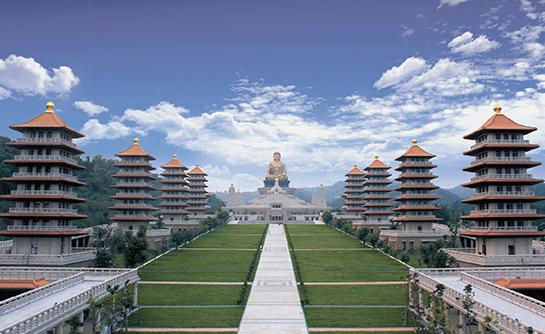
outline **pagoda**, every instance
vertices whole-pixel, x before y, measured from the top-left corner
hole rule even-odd
[[[411,251],[416,250],[427,243],[441,239],[448,232],[438,226],[433,225],[441,220],[435,216],[434,211],[440,209],[432,202],[440,197],[432,193],[433,190],[439,188],[430,181],[437,177],[429,171],[436,166],[429,161],[436,156],[424,150],[413,140],[410,148],[402,155],[396,159],[400,164],[396,170],[402,172],[397,179],[401,184],[397,190],[402,194],[395,200],[401,203],[394,211],[398,214],[391,220],[398,225],[396,230],[382,230],[380,236],[385,238],[393,249]]]
[[[533,238],[545,235],[533,224],[536,220],[545,218],[544,214],[538,214],[531,204],[545,198],[536,196],[529,186],[544,182],[528,173],[528,169],[540,165],[540,162],[532,161],[526,153],[540,147],[525,140],[524,136],[537,130],[537,128],[518,124],[502,113],[500,106],[494,106],[494,115],[479,128],[463,137],[476,142],[464,154],[476,158],[464,171],[473,172],[476,176],[463,186],[476,190],[473,196],[463,202],[476,206],[468,215],[461,218],[472,223],[472,227],[460,231],[462,249],[448,249],[447,252],[462,266],[505,266],[528,265],[545,265],[545,255],[534,254],[532,243]]]
[[[72,140],[85,136],[64,123],[55,112],[53,102],[48,102],[44,113],[25,123],[11,125],[10,128],[21,133],[23,137],[8,143],[19,150],[19,154],[3,162],[15,165],[17,169],[11,176],[2,179],[15,183],[15,189],[8,194],[0,197],[9,200],[13,203],[8,212],[0,214],[14,222],[7,229],[0,232],[1,235],[13,238],[11,248],[5,249],[0,254],[0,265],[74,266],[91,264],[95,257],[95,252],[86,247],[89,239],[89,232],[75,226],[74,221],[88,217],[78,213],[74,205],[85,201],[76,194],[76,188],[85,184],[77,179],[75,172],[84,168],[76,159],[82,152]]]
[[[188,207],[186,209],[189,213],[189,218],[199,222],[208,216],[206,214],[209,208],[208,201],[209,194],[206,189],[207,187],[207,175],[200,167],[198,163],[194,168],[187,173],[188,176],[187,200]]]
[[[364,184],[364,198],[365,202],[364,206],[365,210],[362,227],[368,227],[371,233],[379,233],[381,229],[390,227],[390,219],[393,214],[390,194],[391,190],[388,186],[393,182],[388,178],[392,175],[388,171],[390,167],[379,160],[378,156],[375,156],[371,164],[364,169],[366,172],[366,180]]]
[[[343,210],[345,214],[339,217],[350,220],[356,225],[362,222],[362,216],[365,212],[364,203],[365,205],[364,196],[364,191],[365,173],[360,170],[356,165],[346,174],[345,185],[345,190],[343,194],[344,201]]]
[[[135,234],[141,225],[145,226],[149,229],[150,223],[157,220],[154,214],[156,208],[149,203],[154,199],[150,192],[155,189],[151,183],[153,178],[150,171],[155,169],[149,161],[156,160],[152,155],[148,154],[140,144],[138,138],[135,138],[133,143],[130,147],[123,151],[115,154],[121,160],[114,164],[118,169],[117,173],[113,175],[118,181],[114,186],[117,190],[116,194],[111,198],[115,201],[114,206],[109,208],[115,212],[111,219],[118,224],[118,229],[125,231],[131,231]]]
[[[162,183],[160,199],[161,201],[159,205],[161,207],[160,211],[164,225],[173,229],[179,231],[188,225],[188,218],[187,220],[188,211],[184,209],[188,206],[187,203],[186,187],[188,183],[186,171],[189,169],[177,159],[176,153],[174,154],[171,160],[160,167],[164,170],[161,174],[163,178],[159,181]]]

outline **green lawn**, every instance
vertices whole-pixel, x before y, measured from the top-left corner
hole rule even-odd
[[[376,251],[346,250],[340,251],[329,251],[325,252],[313,251],[295,251],[296,256],[302,273],[302,277],[303,281],[313,282],[326,281],[338,282],[349,281],[400,281],[401,277],[406,275],[407,271],[406,267]]]
[[[143,284],[138,286],[139,290],[138,297],[140,305],[236,305],[242,286],[218,286],[196,285],[172,285],[150,284]]]
[[[296,235],[289,235],[294,249],[326,249],[330,248],[339,249],[349,249],[360,248],[367,247],[362,244],[356,240],[348,236],[340,234],[332,235],[314,235],[310,236],[300,235],[294,234]]]
[[[257,249],[258,246],[261,239],[261,234],[251,235],[244,235],[240,236],[234,235],[214,234],[195,240],[186,247],[195,248],[250,248]]]
[[[245,278],[255,252],[247,251],[209,250],[204,251],[192,250],[180,250],[170,253],[153,262],[138,271],[142,280],[153,281],[243,281]]]
[[[369,285],[367,286],[305,286],[308,296],[309,304],[316,305],[405,305],[408,297],[408,289],[407,285]]]
[[[141,309],[129,317],[129,325],[132,327],[238,327],[243,311],[243,307],[213,308],[201,308],[167,308]]]
[[[303,234],[314,234],[333,235],[337,235],[341,233],[326,225],[287,225],[288,230],[290,235]]]
[[[327,308],[306,308],[304,309],[308,327],[372,327],[413,326],[412,320],[406,324],[405,321],[407,314],[406,308]]]
[[[252,225],[225,225],[210,232],[209,235],[226,234],[257,234],[262,235],[266,227],[265,223]]]

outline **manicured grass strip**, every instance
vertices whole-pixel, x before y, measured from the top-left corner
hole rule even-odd
[[[295,251],[302,274],[302,279],[306,282],[317,282],[330,281],[334,282],[365,281],[398,281],[404,279],[408,268],[376,251],[359,251],[345,250],[340,251],[315,252]]]
[[[261,235],[267,225],[263,224],[255,225],[226,225],[216,229],[208,234],[210,235],[225,234],[257,234]]]
[[[197,332],[177,331],[171,330],[173,331],[165,332],[149,332],[151,331],[145,332],[136,332],[129,329],[129,331],[127,332],[138,334],[147,334],[151,333],[158,334],[170,334],[175,333],[194,334],[208,334],[227,333],[237,333],[237,331],[223,331],[223,330],[220,332],[217,331],[213,332],[200,332],[202,331]]]
[[[141,309],[130,316],[129,323],[130,327],[238,327],[244,308],[211,308],[175,308]]]
[[[316,234],[333,235],[340,234],[339,232],[332,228],[326,225],[289,225],[288,223],[287,227],[289,231],[290,235],[305,234]]]
[[[351,286],[314,286],[306,285],[306,290],[308,294],[309,304],[316,305],[405,305],[407,301],[408,291],[407,285],[373,285]]]
[[[411,319],[410,324],[406,324],[407,311],[403,308],[342,308],[304,308],[308,327],[382,327],[409,326],[413,325]]]
[[[294,249],[306,249],[304,248],[312,249],[343,248],[349,249],[352,248],[361,248],[365,246],[356,240],[346,235],[339,234],[333,235],[308,236],[300,235],[294,235],[290,233],[290,235]]]
[[[257,248],[262,235],[248,236],[238,236],[217,234],[213,235],[207,235],[206,237],[197,239],[188,245],[187,247],[192,248],[238,248],[236,249],[245,248]]]
[[[309,328],[309,332],[313,333],[332,334],[363,334],[361,333],[370,334],[405,334],[409,332],[413,332],[415,328],[411,328],[407,327],[407,331],[373,331],[368,329],[359,331],[323,331],[317,328]],[[397,329],[399,330],[399,328],[395,328]]]
[[[236,305],[242,286],[220,286],[180,285],[165,285],[147,284],[145,285],[139,285],[139,305],[146,305]]]
[[[223,250],[211,251],[212,250],[200,251],[196,250],[190,251],[179,250],[168,254],[162,257],[139,270],[140,279],[147,281],[233,281],[239,282],[244,281],[254,254],[253,252],[247,252]]]

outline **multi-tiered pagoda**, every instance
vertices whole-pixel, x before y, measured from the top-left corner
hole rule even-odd
[[[381,229],[389,228],[390,224],[390,219],[393,213],[390,193],[392,189],[388,186],[393,182],[388,178],[392,175],[387,171],[391,168],[380,160],[376,155],[371,164],[365,168],[366,174],[366,180],[364,184],[364,188],[365,212],[363,218],[364,220],[362,226],[368,227],[371,233],[379,233]]]
[[[192,220],[200,221],[207,217],[206,214],[209,208],[208,201],[207,182],[206,173],[202,170],[198,164],[190,171],[186,173],[188,176],[187,202],[188,206],[186,209],[189,213],[189,218]]]
[[[391,220],[399,225],[397,230],[383,230],[380,235],[387,239],[389,245],[396,250],[405,250],[410,251],[418,249],[425,244],[442,238],[446,233],[444,229],[435,230],[434,223],[441,221],[434,213],[439,208],[432,202],[439,198],[431,192],[438,188],[430,181],[437,177],[429,171],[437,166],[429,161],[436,156],[424,150],[413,140],[411,147],[402,155],[395,160],[402,162],[396,170],[401,172],[400,176],[395,180],[401,182],[400,188],[395,189],[402,194],[394,200],[401,202],[395,210],[398,215]]]
[[[138,138],[135,138],[133,144],[124,151],[114,154],[122,160],[115,163],[115,165],[118,169],[117,173],[113,175],[118,181],[114,186],[117,190],[116,195],[112,197],[115,201],[114,207],[109,208],[115,211],[111,219],[118,224],[118,229],[125,231],[132,231],[135,233],[139,228],[142,225],[149,229],[150,223],[156,221],[157,217],[154,214],[156,208],[149,203],[153,198],[150,193],[154,188],[151,183],[153,178],[150,172],[154,168],[149,161],[156,160],[152,155],[148,154],[140,144]]]
[[[76,188],[85,184],[77,180],[74,172],[83,168],[75,158],[83,153],[72,140],[85,136],[64,123],[55,112],[53,102],[48,102],[44,113],[26,123],[11,125],[10,128],[22,133],[23,137],[8,143],[19,150],[19,155],[4,162],[15,165],[17,169],[12,176],[2,179],[14,182],[16,189],[9,194],[0,197],[9,200],[13,203],[8,212],[0,214],[0,216],[10,218],[14,223],[0,233],[2,235],[13,238],[12,246],[0,254],[0,265],[32,265],[49,266],[82,265],[89,264],[95,257],[94,251],[85,248],[89,238],[89,233],[75,226],[74,221],[88,217],[78,213],[74,205],[85,200],[77,195]]]
[[[531,204],[545,198],[536,196],[529,186],[544,182],[528,173],[528,169],[540,165],[527,156],[527,152],[540,147],[524,139],[524,136],[538,129],[534,127],[518,124],[502,113],[500,105],[494,108],[495,114],[478,129],[463,137],[476,142],[465,154],[476,158],[471,165],[463,170],[475,173],[475,177],[463,186],[475,189],[475,194],[464,202],[475,205],[475,209],[461,219],[472,222],[473,226],[460,232],[463,249],[446,250],[463,266],[504,266],[527,265],[545,265],[545,255],[533,255],[532,238],[545,235],[533,223],[538,219],[545,218],[544,214],[538,214]]]
[[[354,166],[345,176],[345,190],[343,194],[344,202],[343,209],[344,213],[341,217],[352,221],[355,226],[361,225],[363,220],[362,217],[365,211],[364,204],[365,204],[364,197],[364,191],[365,173],[360,170],[355,164]]]
[[[163,178],[160,182],[162,183],[160,199],[160,210],[164,225],[178,231],[189,225],[188,223],[187,198],[186,192],[187,188],[187,176],[186,172],[188,168],[178,160],[175,153],[173,157],[168,163],[160,166],[165,170],[161,174]]]

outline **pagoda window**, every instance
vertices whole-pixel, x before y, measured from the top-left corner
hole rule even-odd
[[[509,140],[510,136],[509,134],[503,134],[503,139],[505,140]]]
[[[40,131],[39,133],[38,131],[38,138],[44,138],[44,133]]]
[[[506,187],[505,185],[505,188],[507,192],[511,192],[512,190],[512,186],[511,185],[507,185]]]
[[[36,132],[31,132],[30,134],[30,138],[35,138],[36,136]]]
[[[515,255],[515,246],[513,245],[508,245],[508,255]]]
[[[51,149],[46,149],[46,155],[51,155],[52,153]]]
[[[496,140],[501,140],[501,134],[497,133],[495,136]]]
[[[497,151],[495,152],[496,156],[497,157],[501,157],[502,155],[502,151]]]
[[[50,131],[49,130],[46,134],[47,139],[48,138],[52,138],[53,137],[53,133]]]

